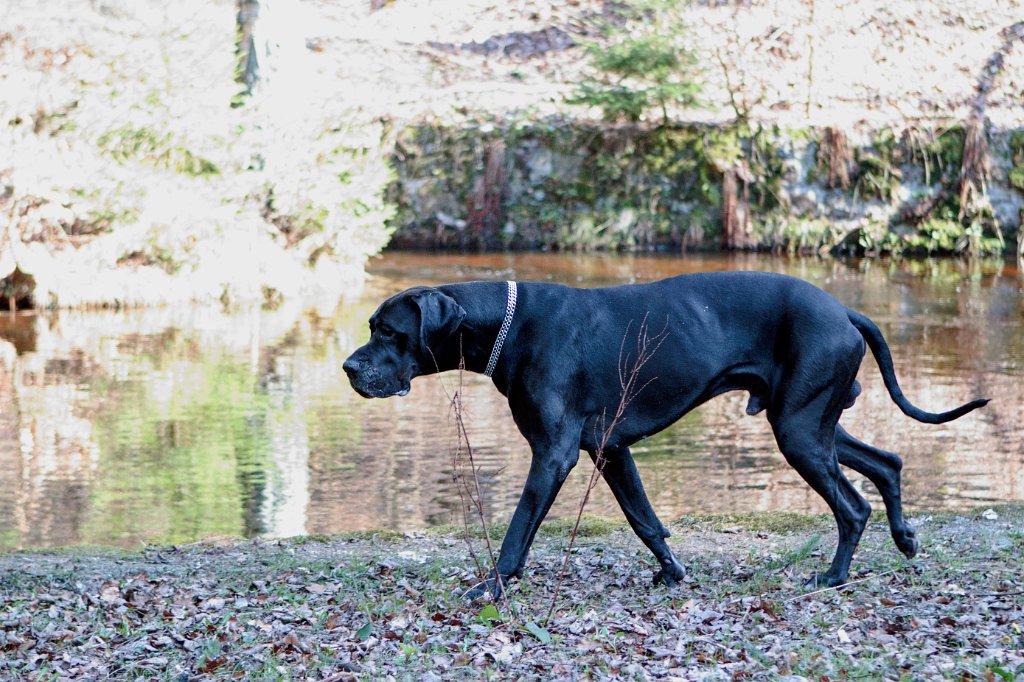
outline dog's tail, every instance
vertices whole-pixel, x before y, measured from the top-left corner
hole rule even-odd
[[[889,348],[880,330],[869,318],[853,310],[847,309],[848,318],[862,335],[871,349],[879,367],[886,387],[891,397],[904,414],[922,423],[938,424],[954,420],[988,403],[990,399],[977,399],[951,410],[940,413],[927,412],[913,405],[904,395],[897,381]]]

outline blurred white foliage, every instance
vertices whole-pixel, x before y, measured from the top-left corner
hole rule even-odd
[[[108,0],[82,8],[78,3],[8,0],[0,10],[0,26],[18,26],[7,33],[0,29],[0,239],[0,277],[18,267],[35,278],[37,305],[152,304],[192,301],[256,301],[283,296],[328,299],[361,282],[365,259],[386,243],[384,189],[389,177],[380,125],[366,119],[305,44],[305,31],[316,30],[316,14],[291,0],[276,0],[261,21],[272,28],[270,68],[264,71],[265,83],[239,108],[230,105],[241,88],[234,80],[235,3],[222,0],[183,0],[174,4],[149,0]],[[284,235],[281,226],[302,227]]]

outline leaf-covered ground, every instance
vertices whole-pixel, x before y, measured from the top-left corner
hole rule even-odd
[[[671,542],[690,574],[677,588],[651,588],[652,560],[632,533],[616,523],[589,520],[582,529],[552,619],[545,621],[569,532],[565,522],[548,523],[535,545],[526,579],[511,585],[508,605],[470,604],[459,596],[475,579],[466,542],[454,531],[297,540],[208,543],[123,554],[95,549],[0,554],[0,679],[393,679],[444,680],[466,678],[573,679],[962,679],[1011,680],[1024,678],[1024,588],[1021,583],[1024,548],[1024,508],[1000,508],[984,514],[916,516],[924,547],[917,559],[907,562],[894,550],[883,520],[873,519],[856,556],[848,588],[818,591],[802,587],[807,575],[828,565],[835,543],[830,518],[777,515],[692,518],[673,524]]]

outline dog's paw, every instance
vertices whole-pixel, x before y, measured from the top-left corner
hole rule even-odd
[[[673,560],[671,564],[663,565],[662,569],[656,572],[653,577],[652,584],[655,586],[662,584],[668,587],[673,587],[685,577],[685,570],[681,564]]]
[[[827,588],[840,586],[847,582],[845,577],[833,576],[827,573],[815,573],[810,576],[804,585],[809,588]]]
[[[498,595],[494,595],[491,591],[491,586],[489,585],[489,581],[482,581],[471,587],[462,594],[462,599],[468,601],[474,601],[488,597],[497,598]]]
[[[899,535],[894,534],[894,540],[898,548],[908,559],[912,559],[916,555],[920,549],[920,543],[913,528],[908,524]]]
[[[464,592],[462,598],[468,601],[476,601],[490,596],[490,600],[497,600],[503,595],[503,586],[511,576],[503,576],[501,580],[497,580],[493,573],[483,581],[479,582]]]

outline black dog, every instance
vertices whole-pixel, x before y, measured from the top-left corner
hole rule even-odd
[[[467,370],[492,374],[496,388],[507,397],[515,422],[533,450],[528,478],[500,550],[497,573],[470,593],[475,596],[488,589],[497,594],[503,582],[521,573],[534,535],[582,449],[594,457],[601,446],[602,429],[621,402],[623,353],[643,325],[654,331],[651,357],[639,370],[635,392],[603,448],[607,462],[602,473],[631,526],[661,564],[653,582],[674,585],[685,573],[665,541],[669,534],[650,506],[628,446],[669,426],[693,408],[726,391],[749,391],[748,414],[765,410],[783,456],[828,503],[838,524],[838,549],[828,571],[813,578],[821,586],[845,583],[851,559],[871,509],[842,473],[840,463],[870,478],[883,498],[894,543],[909,558],[919,550],[915,532],[902,517],[899,456],[858,441],[837,424],[843,410],[852,405],[860,391],[856,376],[868,343],[878,363],[890,396],[905,414],[924,423],[944,423],[988,403],[980,399],[940,414],[925,412],[906,400],[897,383],[889,350],[877,326],[808,282],[769,273],[736,272],[684,275],[652,283],[580,290],[551,283],[476,282],[410,289],[386,300],[369,320],[371,339],[343,363],[352,385],[361,396],[381,398],[408,393],[413,377],[457,368],[463,358]]]

